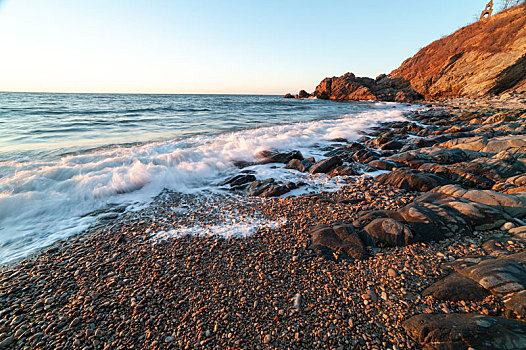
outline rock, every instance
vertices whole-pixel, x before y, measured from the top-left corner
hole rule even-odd
[[[502,227],[501,229],[504,230],[510,230],[514,228],[515,226],[514,224],[510,222],[506,222]]]
[[[295,98],[295,96],[289,93],[288,93],[284,95],[284,98]]]
[[[271,151],[265,150],[257,153],[256,156],[257,158],[261,159],[260,164],[276,163],[280,163],[287,164],[290,160],[295,159],[303,160],[304,159],[300,151],[283,152],[279,152],[274,150]]]
[[[307,93],[305,90],[301,90],[296,97],[296,98],[303,99],[311,97],[311,94]]]
[[[240,174],[232,177],[226,180],[219,185],[222,186],[229,185],[232,187],[237,187],[252,182],[256,180],[255,176],[251,174]]]
[[[526,324],[522,322],[518,321],[495,317],[473,314],[421,314],[410,318],[403,323],[403,327],[409,335],[426,349],[450,349],[452,350],[473,348],[479,350],[488,349],[516,350],[523,349],[526,343]]]
[[[489,291],[496,295],[503,296],[526,289],[526,268],[520,260],[521,256],[509,255],[501,258],[488,260],[483,261],[476,265],[457,270],[460,274],[473,280]]]
[[[381,157],[379,153],[370,150],[364,149],[362,149],[353,154],[352,159],[359,163],[368,163]]]
[[[264,192],[266,190],[273,186],[275,182],[274,179],[269,179],[260,181],[258,180],[254,181],[247,186],[244,190],[244,194],[248,196],[257,196]]]
[[[293,306],[296,310],[300,310],[302,305],[302,297],[301,293],[298,293],[294,296],[293,301]]]
[[[471,279],[463,276],[457,273],[453,273],[448,276],[436,282],[432,285],[424,290],[422,294],[424,296],[432,296],[438,300],[451,301],[459,301],[463,300],[468,301],[481,301],[491,294],[490,292]]]
[[[339,77],[326,78],[317,86],[314,95],[319,99],[342,100],[374,100],[404,102],[409,102],[421,99],[422,96],[414,91],[408,83],[402,79],[392,79],[387,76],[383,77],[379,80],[368,78],[360,78],[351,73],[347,73]]]
[[[473,160],[485,155],[480,153],[468,150],[456,149],[448,149],[429,147],[416,150],[409,151],[396,154],[385,159],[386,160],[405,164],[413,168],[418,168],[424,164],[428,163],[445,165],[450,164],[454,164]]]
[[[378,175],[375,179],[379,182],[385,184],[389,184],[399,188],[411,191],[428,191],[439,186],[445,185],[448,182],[444,178],[431,174],[411,169],[404,168],[402,169],[398,169],[385,174]]]
[[[341,158],[337,156],[321,160],[317,162],[311,167],[309,171],[311,174],[322,173],[326,173],[335,168],[343,164],[343,162]]]
[[[276,185],[272,185],[259,194],[258,196],[266,198],[273,197],[277,197],[287,193],[294,189],[298,188],[298,187],[295,183],[291,182],[286,182],[288,183]]]
[[[313,250],[317,255],[323,256],[331,260],[335,260],[335,255],[343,254],[343,257],[350,257],[358,259],[365,259],[368,255],[362,242],[359,236],[354,232],[354,228],[350,225],[338,224],[333,227],[322,225],[312,227],[309,231],[311,238],[311,242],[309,249]]]
[[[383,159],[384,160],[375,160],[368,163],[368,166],[381,170],[386,170],[390,171],[398,168],[405,167],[405,164],[387,160]]]
[[[332,177],[337,176],[349,176],[360,175],[362,172],[360,167],[355,165],[341,165],[337,167],[328,172],[327,174]]]
[[[297,159],[293,159],[289,161],[285,167],[287,169],[291,169],[296,170],[301,172],[305,172],[309,170],[315,162],[308,159],[301,160]]]
[[[522,319],[526,319],[526,289],[515,294],[509,299],[505,302],[505,306],[507,310],[511,310],[518,318]]]
[[[434,188],[433,192],[455,195],[473,202],[484,204],[484,205],[494,207],[502,210],[513,217],[521,218],[526,216],[526,195],[520,194],[511,195],[509,194],[504,194],[488,190],[466,190],[459,186],[453,185]]]
[[[438,145],[443,148],[453,149],[457,148],[458,149],[468,150],[493,154],[497,154],[504,151],[514,155],[517,158],[524,158],[526,155],[526,140],[523,135],[512,135],[508,136],[504,136],[492,138],[488,138],[485,136],[480,136],[454,139]]]
[[[413,235],[411,231],[408,227],[393,219],[387,218],[380,218],[374,220],[364,228],[366,232],[376,240],[376,242],[382,243],[391,246],[402,246],[413,242]]]

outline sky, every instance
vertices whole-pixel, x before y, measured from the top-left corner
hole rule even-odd
[[[89,0],[0,0],[0,91],[162,93],[210,93],[281,94],[303,90],[312,91],[324,77],[352,72],[359,76],[375,77],[382,73],[389,73],[421,48],[473,21],[485,7],[486,0],[429,0],[357,1],[263,0]]]

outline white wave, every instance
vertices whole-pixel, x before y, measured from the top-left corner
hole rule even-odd
[[[286,219],[282,219],[278,221],[270,221],[259,218],[248,218],[244,217],[237,220],[220,224],[207,226],[193,226],[183,227],[166,231],[161,231],[153,233],[151,237],[154,243],[164,240],[180,237],[187,235],[198,236],[216,236],[226,238],[233,238],[246,237],[255,233],[259,230],[263,228],[277,229],[282,225],[286,223]]]
[[[87,213],[111,204],[145,203],[166,188],[185,193],[193,193],[210,188],[221,178],[236,173],[235,161],[255,161],[257,152],[273,148],[285,150],[299,149],[305,156],[320,156],[322,152],[316,146],[330,143],[329,139],[340,138],[354,140],[359,137],[358,131],[375,125],[381,121],[401,120],[408,107],[398,105],[379,103],[370,111],[334,119],[273,126],[222,134],[217,136],[202,136],[181,140],[151,143],[137,146],[100,149],[83,154],[70,155],[57,159],[35,159],[22,162],[6,161],[0,163],[2,174],[0,178],[0,261],[6,262],[26,255],[57,240],[79,232],[95,221],[95,217],[81,217]]]

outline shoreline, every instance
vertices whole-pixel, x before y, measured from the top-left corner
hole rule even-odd
[[[363,231],[373,218],[366,215],[379,210],[397,212],[430,190],[401,189],[396,179],[382,183],[372,178],[346,177],[348,184],[338,191],[293,197],[253,200],[251,206],[230,196],[213,201],[162,194],[146,209],[121,215],[115,222],[68,238],[3,268],[0,279],[0,347],[13,348],[176,348],[318,348],[419,349],[426,344],[404,322],[418,314],[468,315],[473,313],[499,317],[506,316],[516,322],[520,316],[507,313],[504,296],[491,293],[479,300],[442,300],[422,294],[425,289],[449,274],[455,262],[473,265],[467,259],[494,260],[525,251],[526,241],[520,236],[498,226],[468,234],[448,237],[438,242],[412,242],[402,246],[389,247],[384,242],[362,250],[371,257],[364,259],[345,258],[342,250],[330,249],[335,259],[317,254],[312,247],[312,227],[322,224],[333,226],[339,222],[352,224],[358,233]],[[211,225],[225,223],[225,213],[233,212],[276,222],[286,219],[278,229],[265,227],[244,238],[231,238],[186,236],[152,243],[152,233],[202,222]],[[437,138],[455,133],[462,138],[471,133],[497,114],[496,109],[488,116],[481,114],[465,121],[452,102],[448,107],[413,114],[437,128]],[[411,120],[396,127],[376,127],[366,133],[370,139],[363,142],[369,151],[398,154],[400,150],[377,149],[388,142],[395,141],[406,145],[411,139],[394,132],[387,142],[373,143],[392,129],[401,129],[412,125]],[[519,102],[523,112],[512,119],[503,117],[479,132],[493,137],[513,123],[518,124],[518,135],[525,135],[526,119],[523,102]],[[183,201],[190,211],[178,214],[174,211]],[[520,185],[510,184],[502,190],[517,189]],[[477,118],[481,119],[481,124],[467,122]],[[493,218],[485,218],[480,224],[488,224]],[[408,129],[406,136],[419,131]],[[476,173],[462,177],[471,180]],[[447,174],[443,168],[437,176]]]

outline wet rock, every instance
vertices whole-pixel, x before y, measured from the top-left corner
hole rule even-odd
[[[257,196],[264,192],[266,190],[273,186],[275,184],[275,180],[273,179],[269,179],[260,181],[258,180],[254,181],[247,186],[244,191],[244,194],[248,196]]]
[[[349,176],[360,175],[362,172],[362,168],[356,164],[352,164],[348,165],[341,165],[333,169],[327,173],[328,175],[332,177],[337,176]]]
[[[295,96],[290,93],[288,93],[284,95],[284,98],[294,98]]]
[[[317,162],[311,167],[309,171],[311,174],[322,173],[326,173],[339,166],[343,164],[343,162],[341,158],[337,156],[321,160]]]
[[[378,160],[381,156],[380,154],[371,150],[366,149],[362,149],[353,154],[352,159],[353,157],[353,160],[359,163],[368,163],[374,160]]]
[[[255,176],[251,174],[240,174],[232,177],[226,180],[219,185],[222,186],[229,185],[232,187],[237,187],[252,182],[256,180]]]
[[[398,169],[389,173],[379,175],[374,179],[381,183],[388,184],[407,190],[414,191],[428,191],[436,187],[444,185],[449,182],[447,180],[436,175],[406,168]]]
[[[468,301],[481,301],[491,294],[490,292],[471,279],[463,276],[457,273],[453,273],[448,276],[436,282],[432,285],[424,290],[422,294],[424,296],[432,296],[438,300],[451,301],[459,301],[463,300]]]
[[[273,197],[277,197],[287,193],[294,189],[298,188],[298,185],[292,182],[288,182],[284,184],[274,185],[272,185],[264,190],[259,196],[262,197],[266,198]]]
[[[368,255],[360,238],[351,225],[339,224],[332,227],[324,225],[315,226],[308,230],[311,237],[311,243],[309,248],[319,255],[327,258],[333,260],[341,254],[344,257],[350,257],[358,259],[365,259]]]
[[[495,317],[472,314],[422,314],[410,318],[403,323],[403,327],[410,336],[427,349],[466,349],[470,348],[479,349],[500,349],[515,350],[524,349],[524,344],[526,344],[526,324],[522,322],[518,321]]]
[[[277,151],[273,150],[265,150],[257,153],[256,157],[260,159],[260,164],[276,163],[280,163],[287,164],[290,160],[295,159],[304,160],[303,156],[300,151],[282,152]]]
[[[309,159],[300,160],[298,159],[292,159],[292,160],[288,162],[285,168],[287,169],[291,169],[296,170],[302,172],[306,172],[314,165],[314,161]]]
[[[398,168],[404,167],[406,166],[405,164],[393,161],[385,160],[386,159],[382,160],[375,160],[368,163],[369,166],[380,170],[384,170],[391,171]]]

